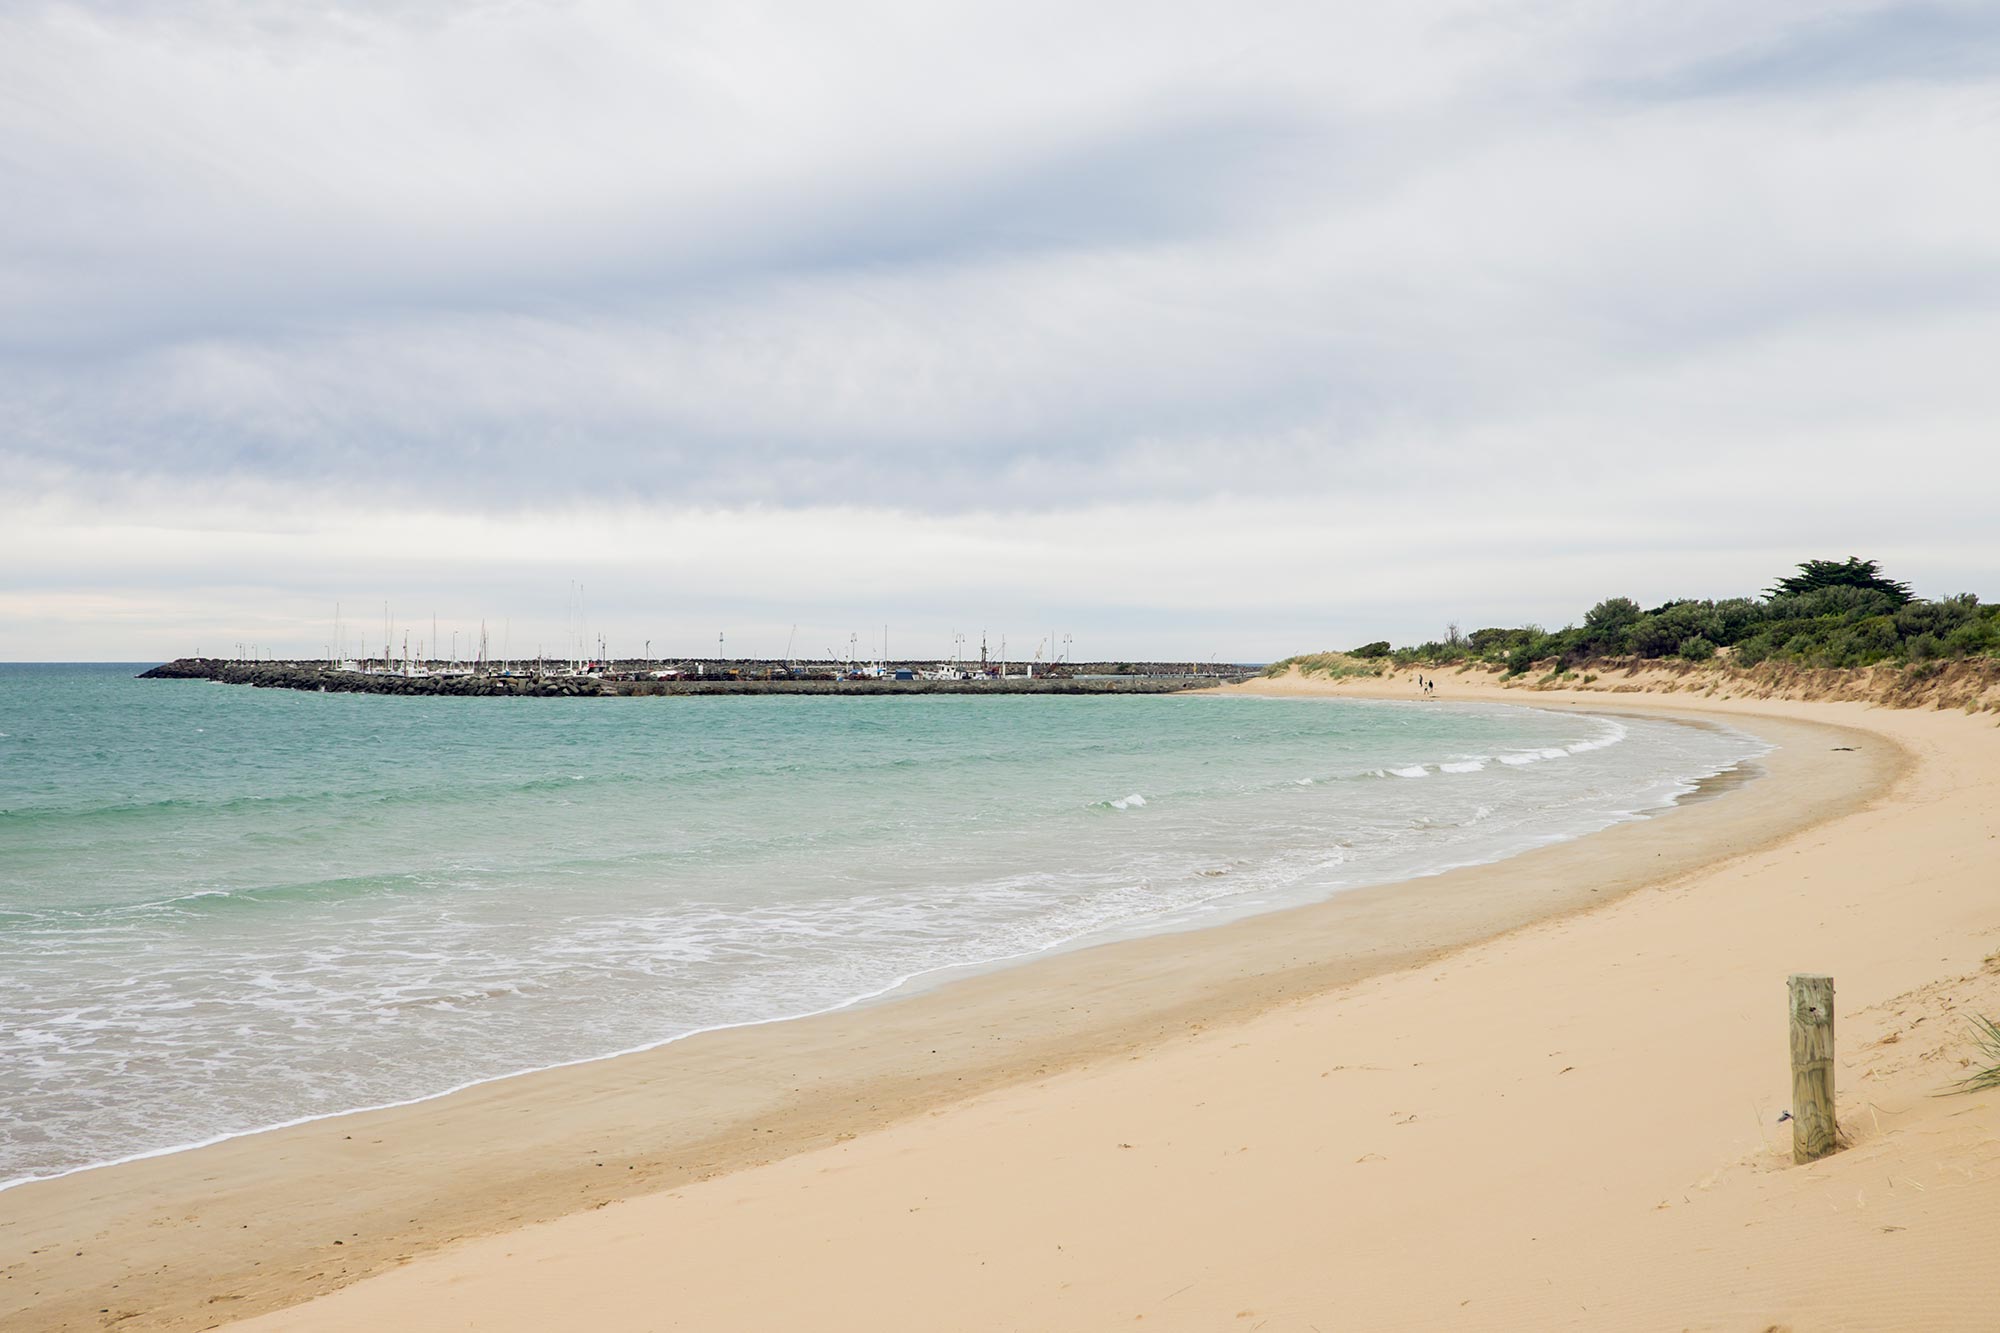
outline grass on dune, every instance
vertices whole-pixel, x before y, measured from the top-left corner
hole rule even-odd
[[[1297,667],[1303,676],[1334,679],[1380,675],[1384,668],[1382,663],[1359,658],[1340,652],[1324,652],[1293,656],[1265,667],[1264,675],[1272,677],[1284,676],[1292,667]]]
[[[1974,1029],[1976,1058],[1984,1065],[1967,1077],[1958,1081],[1951,1090],[1955,1092],[1970,1092],[2000,1087],[2000,1024],[1988,1017],[1976,1016],[1971,1020]]]

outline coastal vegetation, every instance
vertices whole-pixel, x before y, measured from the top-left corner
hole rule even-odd
[[[1951,1090],[1962,1092],[1982,1091],[2000,1087],[2000,1023],[1983,1015],[1975,1015],[1971,1020],[1974,1033],[1975,1071],[1957,1082]]]
[[[1376,659],[1387,654],[1325,652],[1299,655],[1270,664],[1263,672],[1268,677],[1282,676],[1293,667],[1298,668],[1303,675],[1331,679],[1378,675],[1384,670],[1383,662]]]
[[[1400,648],[1379,640],[1348,652],[1305,655],[1271,665],[1267,674],[1279,675],[1296,666],[1307,676],[1374,675],[1391,666],[1487,665],[1516,677],[1539,667],[1563,672],[1608,659],[1671,660],[1750,667],[1766,662],[1835,669],[1891,665],[1936,669],[1958,658],[2000,658],[2000,604],[1984,604],[1971,592],[1928,601],[1914,596],[1907,585],[1882,575],[1878,562],[1851,557],[1847,561],[1808,560],[1759,596],[1720,599],[1675,599],[1648,609],[1626,596],[1607,597],[1589,609],[1580,622],[1552,631],[1537,625],[1480,628],[1464,634],[1453,624],[1442,639]]]

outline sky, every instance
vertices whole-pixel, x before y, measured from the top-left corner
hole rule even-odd
[[[388,636],[560,654],[582,634],[622,654],[820,654],[888,637],[893,656],[947,656],[956,634],[1076,657],[1251,660],[1493,624],[1568,624],[1599,599],[1753,594],[1808,557],[1871,556],[1922,594],[2000,593],[2000,7],[1983,4],[1535,0],[1270,3],[599,3],[20,3],[0,7],[0,660],[157,660],[190,653],[314,656]]]

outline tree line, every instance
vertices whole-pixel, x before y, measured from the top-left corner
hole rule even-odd
[[[1551,631],[1535,625],[1481,628],[1465,634],[1452,625],[1444,639],[1399,649],[1382,640],[1350,651],[1348,658],[1391,659],[1400,665],[1466,662],[1503,663],[1511,675],[1552,660],[1563,668],[1603,658],[1679,659],[1698,663],[1721,657],[1744,667],[1770,661],[1839,668],[2000,655],[2000,605],[1984,605],[1971,592],[1929,601],[1915,597],[1907,584],[1884,577],[1877,561],[1849,557],[1847,561],[1808,560],[1758,597],[1674,600],[1649,609],[1622,595],[1600,601],[1576,624]]]

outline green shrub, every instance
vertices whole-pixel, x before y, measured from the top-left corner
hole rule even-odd
[[[1663,657],[1674,651],[1679,641],[1673,629],[1662,614],[1650,613],[1636,621],[1628,633],[1628,643],[1630,651],[1640,656],[1650,658]]]
[[[1359,658],[1369,659],[1389,656],[1392,650],[1391,645],[1388,641],[1382,640],[1361,646],[1352,650],[1350,655]]]
[[[1764,620],[1764,610],[1754,599],[1738,597],[1715,602],[1711,610],[1716,632],[1710,636],[1719,644],[1735,644],[1755,633]]]
[[[1886,615],[1877,615],[1861,620],[1851,628],[1850,637],[1856,652],[1865,657],[1875,658],[1889,654],[1898,646],[1899,639],[1893,617]]]
[[[1733,662],[1743,666],[1754,666],[1770,657],[1772,653],[1772,644],[1768,635],[1759,634],[1741,641],[1733,649]]]
[[[1504,628],[1492,627],[1479,629],[1466,636],[1467,645],[1473,652],[1482,656],[1504,655],[1541,634],[1540,628],[1532,626],[1514,628]]]
[[[1876,615],[1893,614],[1902,604],[1887,594],[1876,590],[1834,585],[1800,594],[1775,597],[1767,604],[1770,618],[1774,620],[1800,620],[1811,621],[1832,618],[1856,620]]]
[[[1676,653],[1681,644],[1692,638],[1701,637],[1715,643],[1726,639],[1722,618],[1718,615],[1713,603],[1689,600],[1670,604],[1641,617],[1628,631],[1629,650],[1643,657],[1663,657]]]
[[[1942,639],[1963,625],[1980,621],[1980,613],[1976,597],[1962,595],[1933,602],[1913,602],[1901,608],[1893,615],[1897,631],[1902,637],[1912,639],[1925,633]]]
[[[1713,659],[1717,650],[1717,645],[1708,638],[1698,635],[1687,639],[1680,644],[1678,650],[1679,656],[1686,660],[1699,662]]]
[[[1991,653],[2000,648],[2000,624],[1985,618],[1979,618],[1961,625],[1950,633],[1945,640],[1946,648],[1955,655],[1965,656]]]
[[[1613,597],[1597,603],[1585,616],[1580,646],[1605,655],[1618,655],[1629,651],[1630,632],[1644,614],[1636,602],[1627,597]]]

